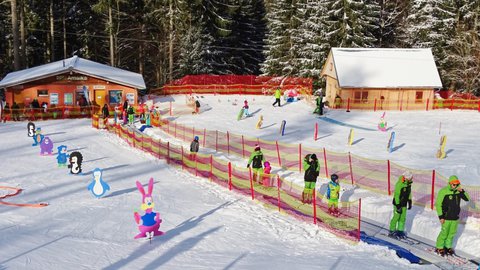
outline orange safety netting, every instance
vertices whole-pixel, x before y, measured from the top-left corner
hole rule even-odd
[[[12,203],[3,201],[3,199],[10,197],[16,196],[22,192],[22,189],[20,188],[11,187],[7,186],[0,186],[0,189],[4,189],[14,191],[11,193],[9,193],[0,197],[0,204],[11,206],[26,207],[38,208],[48,206],[48,203],[38,203],[34,204],[24,203]]]

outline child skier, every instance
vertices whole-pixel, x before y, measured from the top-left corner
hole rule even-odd
[[[328,208],[328,213],[332,215],[337,216],[339,215],[338,206],[339,195],[340,191],[339,178],[337,174],[332,174],[331,176],[331,180],[328,185],[327,190]]]
[[[197,152],[198,154],[199,148],[199,137],[197,136],[195,136],[193,141],[191,142],[190,147],[190,156],[191,160],[194,160],[196,157]]]
[[[129,103],[129,106],[127,110],[128,118],[128,124],[132,125],[134,122],[135,111],[133,107]]]
[[[260,178],[259,178],[262,173],[262,163],[266,161],[265,160],[263,153],[261,151],[260,146],[256,143],[254,150],[251,154],[247,164],[247,168],[249,168],[251,163],[252,164],[253,176],[253,181],[258,182],[260,181]]]
[[[318,175],[319,175],[320,165],[318,160],[316,154],[307,154],[304,159],[303,166],[305,171],[304,178],[305,183],[304,190],[302,193],[302,203],[311,203],[312,201],[313,191],[315,187]]]
[[[407,209],[407,203],[408,205],[408,209],[411,209],[412,203],[411,187],[412,183],[413,175],[410,171],[405,171],[398,179],[397,183],[395,185],[394,197],[392,202],[394,206],[393,209],[393,215],[392,219],[390,223],[390,228],[389,237],[406,238],[404,231]]]
[[[271,167],[269,162],[267,161],[264,162],[263,179],[263,186],[271,186],[270,183],[270,179]]]
[[[250,115],[248,109],[249,109],[248,102],[246,99],[244,102],[243,110],[244,108],[244,113],[245,117],[249,117]]]

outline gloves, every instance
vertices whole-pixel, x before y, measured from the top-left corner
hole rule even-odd
[[[251,167],[250,166],[250,164],[247,164],[247,168]]]
[[[402,207],[400,205],[396,205],[396,212],[399,214],[403,213],[402,212]]]
[[[407,201],[408,205],[408,210],[410,210],[412,206],[412,200],[409,200]]]

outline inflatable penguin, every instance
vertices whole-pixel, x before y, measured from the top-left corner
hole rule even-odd
[[[80,174],[82,171],[81,167],[83,159],[83,157],[81,153],[77,151],[73,152],[72,152],[69,157],[69,165],[67,166],[70,170],[70,173],[75,174]]]
[[[33,142],[32,146],[36,146],[42,143],[43,139],[44,139],[44,135],[41,134],[41,128],[37,128],[33,137],[34,143]]]
[[[58,165],[58,167],[66,167],[67,165],[67,159],[69,156],[67,153],[67,146],[63,145],[61,145],[57,147],[58,153],[57,157],[56,157]]]
[[[93,171],[93,179],[91,183],[89,184],[87,189],[91,191],[93,195],[97,198],[104,196],[107,191],[110,190],[110,186],[105,182],[103,181],[102,176],[102,170],[96,167]]]
[[[29,122],[27,125],[27,133],[28,137],[34,137],[35,135],[35,124],[33,122]]]

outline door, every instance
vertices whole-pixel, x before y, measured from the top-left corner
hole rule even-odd
[[[105,95],[106,91],[104,90],[95,90],[95,101],[96,103],[101,109],[106,102],[106,99]]]

